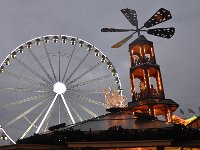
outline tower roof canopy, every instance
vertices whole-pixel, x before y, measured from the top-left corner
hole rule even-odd
[[[153,46],[153,42],[147,40],[145,36],[144,35],[140,35],[139,37],[129,44],[129,48],[137,44],[148,44]]]

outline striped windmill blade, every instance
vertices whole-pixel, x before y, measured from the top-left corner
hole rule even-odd
[[[148,28],[154,26],[158,24],[166,21],[172,18],[170,11],[167,10],[163,8],[160,8],[149,20],[144,23],[144,27]]]
[[[147,32],[147,33],[152,35],[161,37],[166,38],[170,38],[174,35],[175,31],[175,28],[174,27],[170,27],[168,28],[161,28],[149,29]]]
[[[101,32],[124,32],[133,31],[130,29],[123,29],[109,28],[103,28],[102,27]]]
[[[130,35],[122,40],[113,45],[111,48],[118,48],[122,46],[124,44],[131,38],[132,38],[133,34]]]
[[[133,10],[126,8],[127,9],[122,9],[121,11],[128,20],[132,25],[138,27],[138,23],[136,11],[134,10]]]

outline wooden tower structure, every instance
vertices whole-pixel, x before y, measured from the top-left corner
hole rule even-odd
[[[149,28],[166,21],[172,18],[170,11],[163,8],[160,8],[150,19],[146,21],[142,27],[138,27],[137,12],[134,10],[126,8],[121,10],[123,14],[134,27],[133,29],[127,29],[105,28],[100,29],[103,32],[128,32],[128,31],[132,32],[130,35],[113,45],[112,48],[118,48],[125,44],[136,32],[138,34],[138,38],[129,44],[129,50],[131,63],[130,72],[132,102],[129,103],[127,109],[134,113],[136,112],[140,113],[144,113],[153,116],[164,116],[165,120],[172,123],[172,113],[177,109],[179,105],[170,99],[166,99],[165,97],[163,85],[160,68],[156,61],[156,59],[154,51],[153,42],[147,40],[140,32],[146,32],[151,35],[158,36],[164,38],[170,38],[174,35],[175,31],[175,27],[159,28],[149,29]]]
[[[130,78],[131,88],[132,100],[133,101],[128,104],[128,108],[129,110],[130,108],[133,113],[137,112],[139,113],[143,113],[154,116],[158,116],[160,115],[164,117],[166,121],[171,122],[172,122],[172,113],[177,109],[179,105],[172,100],[170,99],[166,99],[165,97],[162,79],[160,68],[156,61],[155,53],[154,51],[153,42],[149,41],[142,35],[141,35],[135,40],[129,44],[129,49],[131,65],[130,70]]]

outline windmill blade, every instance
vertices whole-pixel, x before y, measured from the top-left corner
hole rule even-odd
[[[101,32],[123,32],[134,31],[131,29],[122,29],[108,28],[103,28],[102,27]]]
[[[111,48],[119,48],[120,47],[124,44],[132,37],[134,33],[137,33],[135,32],[133,33],[127,37],[113,45]]]
[[[170,11],[167,10],[163,8],[160,8],[148,21],[144,23],[144,26],[147,28],[154,26],[158,24],[166,21],[172,18]]]
[[[126,8],[127,9],[122,9],[121,11],[128,20],[132,25],[138,27],[138,23],[136,11],[134,10],[133,10]]]
[[[161,28],[149,29],[147,32],[147,33],[152,35],[161,37],[166,38],[170,38],[174,35],[175,31],[175,28],[174,27],[170,27],[168,28]]]

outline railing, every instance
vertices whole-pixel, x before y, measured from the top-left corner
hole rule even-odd
[[[156,98],[161,98],[161,93],[160,95],[157,91],[155,92],[150,92],[150,96],[147,95],[149,94],[145,91],[143,92],[135,92],[135,99],[137,100],[141,100],[147,98],[153,98],[151,99]]]
[[[133,62],[133,66],[137,66],[145,63],[155,64],[155,61],[151,60],[147,57],[145,57],[141,59],[139,58],[134,60]]]

